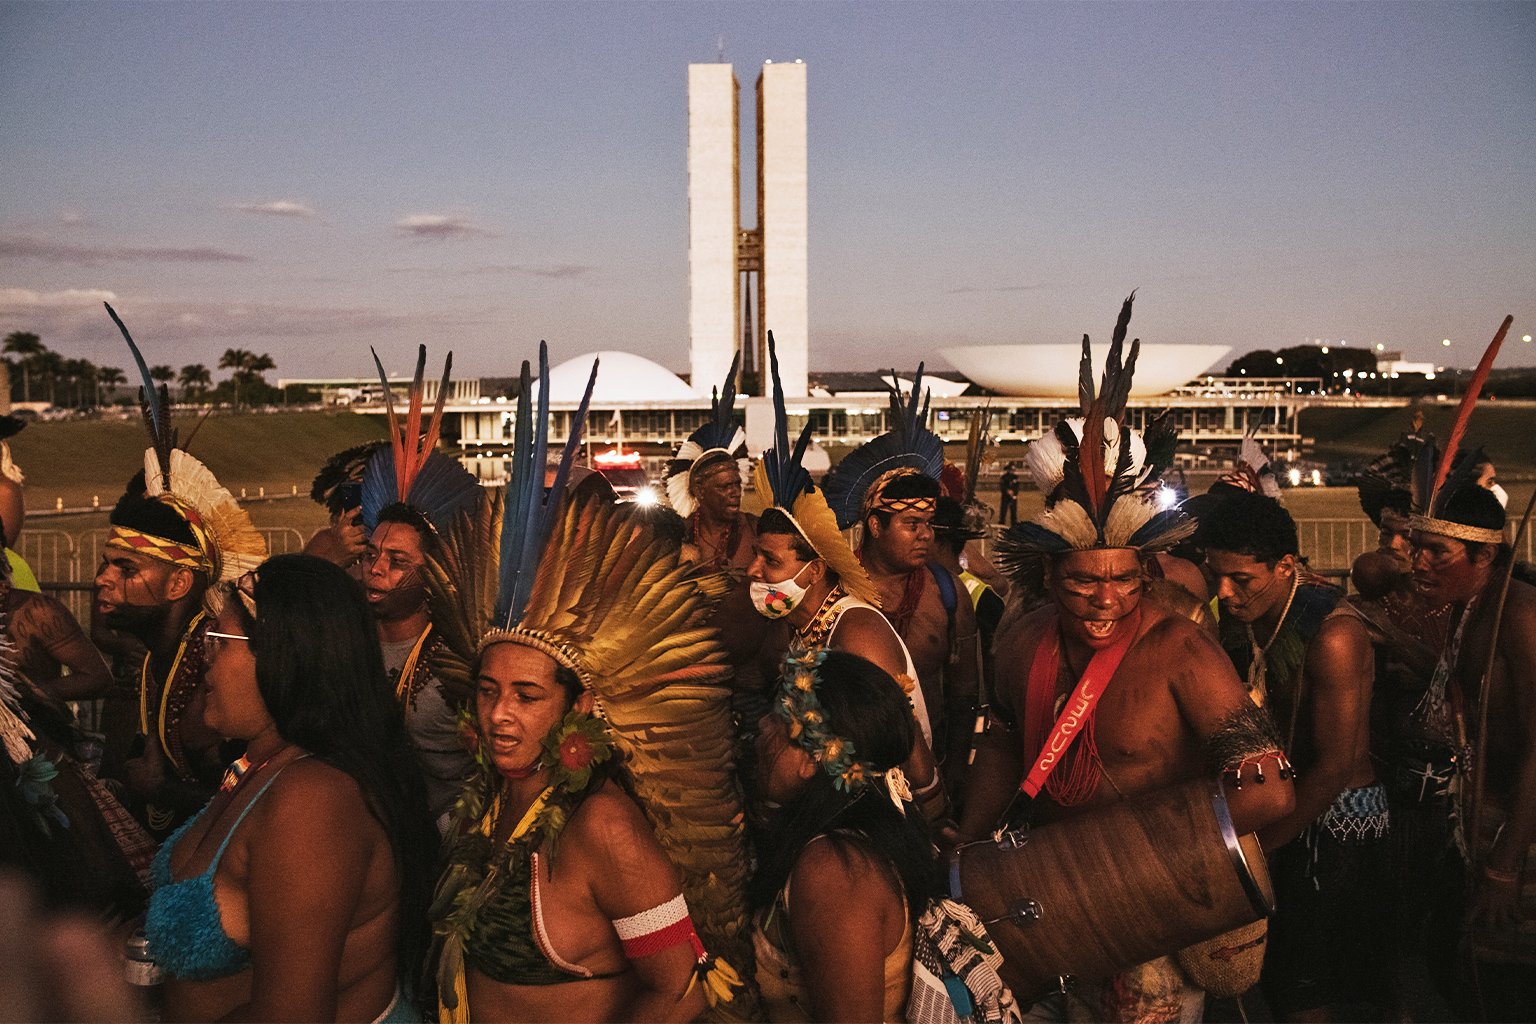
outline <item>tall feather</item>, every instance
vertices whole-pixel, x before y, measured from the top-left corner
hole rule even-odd
[[[964,475],[965,481],[963,503],[968,504],[974,503],[981,464],[990,442],[989,429],[992,412],[989,405],[972,411],[967,441]]]
[[[1093,378],[1093,368],[1089,335],[1085,333],[1082,342],[1082,351],[1079,363],[1079,375],[1078,386],[1080,409],[1081,414],[1086,417],[1095,398],[1095,390]]]
[[[520,371],[520,396],[514,424],[514,446],[511,477],[507,489],[500,549],[500,582],[495,619],[506,629],[519,623],[535,584],[539,563],[555,523],[571,466],[578,450],[598,369],[596,360],[582,401],[572,419],[571,430],[547,496],[544,487],[547,459],[550,389],[547,345],[541,340],[539,351],[539,387],[536,401],[530,401],[532,391],[529,365],[525,360]]]
[[[147,363],[124,323],[109,303],[103,304],[128,346],[141,378],[140,400],[145,421],[151,440],[151,444],[158,458],[163,485],[169,489],[170,451],[177,447],[177,434],[170,421],[168,392],[163,386],[157,387],[149,371]]]
[[[811,424],[808,420],[792,450],[788,434],[787,413],[773,334],[771,330],[767,334],[775,418],[774,446],[763,454],[762,465],[772,493],[761,497],[772,505],[791,510],[796,499],[813,485],[802,464],[803,454],[810,441]]]
[[[1471,413],[1490,372],[1495,358],[1513,321],[1512,315],[1505,318],[1494,337],[1486,349],[1469,383],[1447,439],[1431,491],[1429,508],[1435,506],[1441,488],[1449,473],[1454,459],[1466,430]]]

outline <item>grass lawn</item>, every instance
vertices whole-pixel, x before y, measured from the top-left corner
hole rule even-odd
[[[1312,455],[1321,460],[1364,461],[1379,455],[1409,427],[1409,415],[1406,409],[1355,409],[1320,407],[1305,409],[1299,415],[1300,433],[1316,440]],[[1484,447],[1501,475],[1526,475],[1536,470],[1536,407],[1529,403],[1503,405],[1495,401],[1482,401],[1472,417],[1466,440],[1467,444]],[[1456,411],[1453,405],[1426,405],[1425,427],[1443,441],[1448,434]]]
[[[192,416],[181,417],[177,425],[184,439],[196,428],[189,447],[237,497],[243,489],[253,497],[264,487],[268,494],[308,493],[313,476],[326,459],[342,449],[385,436],[384,417],[340,412],[298,412],[297,413],[212,415],[199,426]],[[149,438],[138,415],[128,420],[71,420],[34,423],[10,440],[13,456],[25,473],[29,509],[53,508],[61,498],[65,508],[90,506],[96,497],[107,508],[118,498],[128,478],[140,467]]]

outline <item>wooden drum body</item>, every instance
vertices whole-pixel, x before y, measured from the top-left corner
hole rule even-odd
[[[1004,960],[1003,978],[1021,1001],[1036,999],[1055,988],[1061,975],[1099,979],[1263,918],[1273,910],[1273,890],[1256,836],[1237,837],[1220,783],[1198,779],[1060,822],[957,848],[950,859],[951,896],[970,905],[986,925]]]

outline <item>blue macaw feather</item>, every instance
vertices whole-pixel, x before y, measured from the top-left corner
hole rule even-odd
[[[163,486],[168,490],[170,486],[170,463],[172,450],[179,446],[178,434],[170,422],[168,389],[163,385],[157,389],[146,362],[125,325],[109,303],[103,304],[128,345],[142,380],[140,396],[143,419],[159,464]]]
[[[521,391],[514,426],[514,449],[511,478],[507,488],[501,540],[500,582],[496,612],[497,622],[509,629],[520,620],[533,587],[539,563],[555,523],[571,467],[579,449],[598,370],[596,360],[581,403],[572,419],[570,434],[564,447],[551,487],[545,491],[550,396],[547,344],[541,341],[539,352],[539,387],[536,401],[531,402],[530,365],[524,360],[520,374]]]
[[[382,509],[398,501],[394,449],[387,443],[380,446],[369,460],[363,472],[360,493],[361,501],[359,519],[370,532],[378,526],[378,516]]]
[[[786,408],[773,333],[767,332],[775,418],[774,447],[763,453],[762,462],[771,488],[771,505],[787,509],[792,508],[796,499],[811,488],[811,479],[802,466],[803,455],[810,441],[811,425],[808,421],[791,450],[789,439]]]

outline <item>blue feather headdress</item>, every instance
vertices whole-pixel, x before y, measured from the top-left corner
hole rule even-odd
[[[785,515],[807,543],[836,575],[844,591],[876,607],[880,604],[879,592],[844,537],[824,492],[815,487],[803,465],[803,458],[811,439],[812,424],[808,421],[791,447],[787,411],[781,382],[773,333],[767,333],[775,417],[774,446],[763,454],[755,473],[755,490],[772,507]]]
[[[737,395],[736,383],[740,360],[740,352],[735,355],[722,386],[712,392],[711,419],[696,430],[681,444],[667,468],[666,485],[668,501],[679,514],[686,518],[696,510],[697,502],[690,489],[693,473],[724,463],[735,462],[738,472],[744,475],[748,465],[745,433],[735,415],[734,408]]]
[[[943,444],[941,439],[927,427],[929,400],[922,387],[923,366],[920,362],[909,398],[903,399],[898,386],[888,385],[891,429],[845,456],[826,478],[825,485],[828,503],[836,514],[839,527],[846,530],[862,521],[865,515],[879,507],[881,493],[891,480],[903,475],[920,474],[938,481],[943,468]]]
[[[595,358],[584,396],[572,419],[570,432],[550,486],[545,488],[548,442],[550,390],[547,345],[541,341],[539,351],[538,397],[533,402],[529,363],[524,360],[520,373],[520,391],[514,426],[514,447],[510,480],[505,493],[505,509],[500,540],[500,578],[493,622],[501,629],[511,629],[521,621],[540,563],[560,509],[570,471],[580,444],[599,365]]]
[[[404,423],[397,417],[392,390],[377,353],[371,349],[384,392],[390,443],[375,450],[362,473],[361,520],[370,531],[377,526],[379,513],[390,504],[402,503],[412,509],[435,530],[443,530],[454,515],[480,498],[480,484],[454,459],[436,450],[449,385],[452,354],[447,355],[432,414],[423,427],[425,345],[421,345],[410,390]]]
[[[1079,374],[1080,417],[1065,418],[1048,434],[1030,443],[1025,455],[1026,466],[1046,500],[1046,510],[1032,521],[1019,523],[1005,533],[998,546],[999,562],[1012,574],[1032,572],[1042,555],[1097,548],[1131,548],[1146,552],[1163,551],[1194,533],[1195,521],[1178,509],[1161,509],[1150,489],[1172,461],[1178,437],[1168,417],[1161,416],[1149,423],[1145,436],[1129,427],[1125,413],[1139,348],[1139,338],[1132,341],[1128,357],[1121,361],[1135,293],[1124,302],[1116,323],[1099,388],[1094,387],[1089,336],[1084,334]]]

